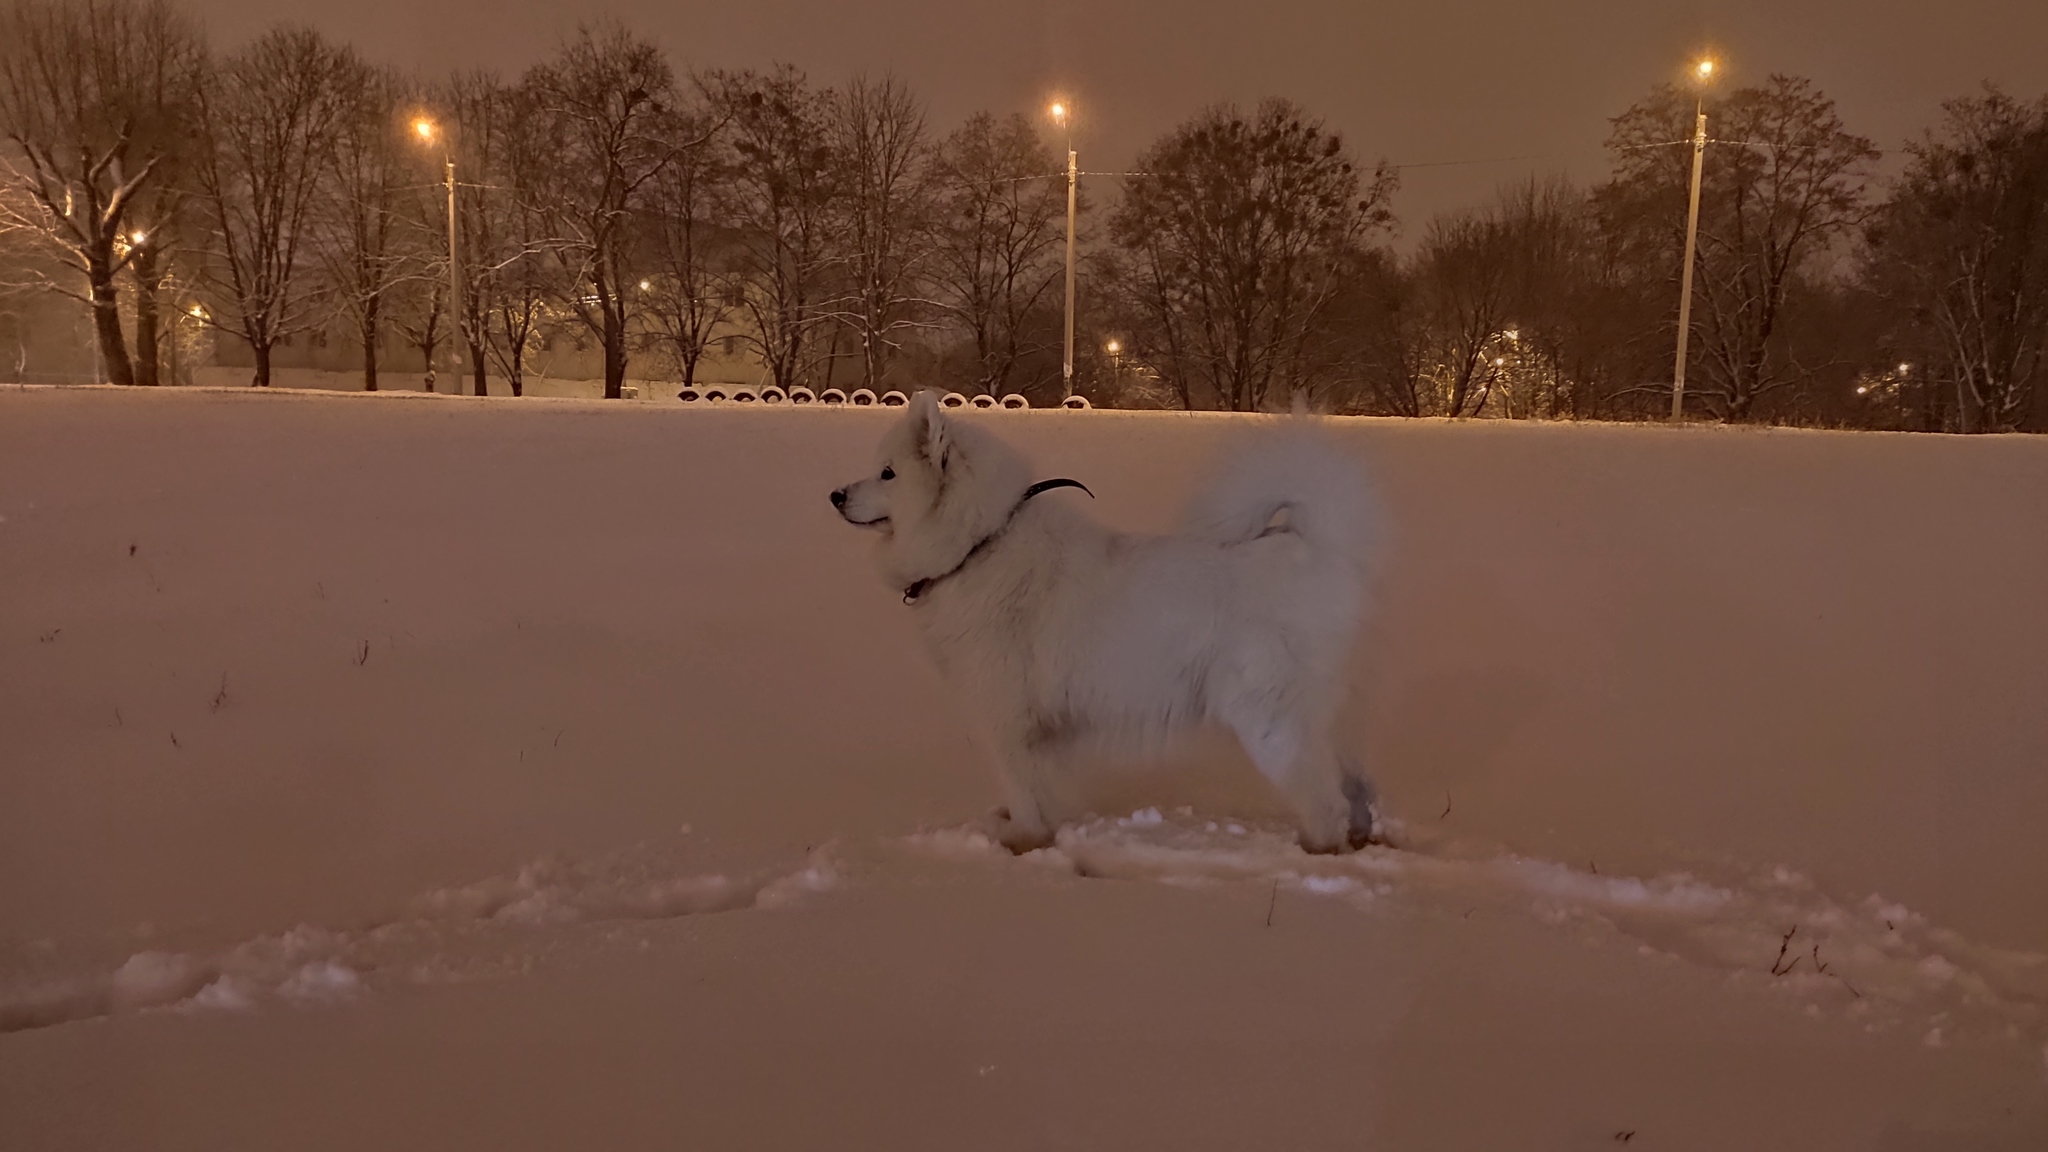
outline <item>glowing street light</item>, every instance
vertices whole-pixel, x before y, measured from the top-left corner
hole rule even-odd
[[[1078,172],[1077,155],[1072,144],[1070,107],[1063,101],[1056,101],[1048,109],[1054,121],[1067,131],[1068,154],[1067,177],[1068,188],[1065,281],[1065,325],[1063,367],[1063,398],[1073,396],[1074,357],[1076,217]]]
[[[1674,422],[1682,419],[1687,347],[1688,342],[1702,169],[1707,123],[1702,96],[1697,100],[1687,226],[1681,281],[1681,299],[1674,372],[1671,418]],[[1711,81],[1718,65],[1711,58],[1700,60],[1691,71],[1701,87]]]
[[[448,223],[450,346],[457,374],[456,393],[460,392],[459,380],[461,359],[460,341],[460,285],[457,262],[457,206],[455,166],[451,150],[446,149],[444,144],[447,189]],[[431,145],[441,136],[440,127],[431,119],[421,115],[412,122],[413,131],[423,145]],[[432,365],[428,364],[428,389],[432,390]]]

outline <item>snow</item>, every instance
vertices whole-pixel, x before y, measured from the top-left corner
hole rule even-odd
[[[1226,747],[1073,788],[1055,847],[1014,858],[997,845],[972,731],[824,494],[864,468],[886,414],[318,395],[29,389],[0,400],[0,1108],[26,1147],[645,1146],[687,1129],[709,1144],[1041,1147],[1087,1132],[1101,1146],[1579,1147],[1638,1129],[1637,1146],[1853,1148],[2048,1144],[2048,713],[2048,539],[2013,527],[2048,522],[2048,445],[2038,440],[1355,421],[1334,430],[1375,468],[1398,524],[1377,622],[1361,637],[1345,736],[1379,783],[1393,845],[1335,858],[1302,854],[1266,786]],[[1104,517],[1134,529],[1167,525],[1230,417],[1036,412],[987,415],[1055,474],[1086,479]]]
[[[288,1000],[303,1002],[328,1002],[350,998],[361,988],[361,980],[353,970],[332,960],[323,960],[308,963],[295,972],[277,988],[278,995]]]

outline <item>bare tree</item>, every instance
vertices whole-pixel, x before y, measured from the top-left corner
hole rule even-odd
[[[721,184],[720,213],[733,232],[732,268],[738,289],[733,302],[750,321],[750,335],[774,383],[786,389],[804,382],[830,355],[815,351],[816,336],[828,317],[823,305],[839,251],[833,238],[837,167],[829,131],[829,94],[812,89],[801,72],[785,67],[771,73],[711,73],[704,87],[726,123],[733,158],[730,178]]]
[[[395,287],[392,298],[396,306],[392,315],[392,325],[409,345],[419,350],[422,357],[424,390],[430,393],[438,391],[436,359],[439,350],[451,337],[447,323],[447,276],[430,274],[405,278]],[[452,394],[460,394],[459,374],[451,388]]]
[[[1311,359],[1318,322],[1350,257],[1373,232],[1387,224],[1395,176],[1384,164],[1365,182],[1338,137],[1294,104],[1271,99],[1249,116],[1228,105],[1208,109],[1151,147],[1138,162],[1147,175],[1131,181],[1109,228],[1126,261],[1127,278],[1148,322],[1132,339],[1175,382],[1184,403],[1212,402],[1230,410],[1253,412],[1320,383],[1324,367]]]
[[[1413,274],[1421,319],[1417,366],[1419,413],[1457,417],[1479,414],[1506,363],[1515,287],[1513,236],[1508,226],[1491,211],[1471,210],[1432,220],[1416,255]]]
[[[334,98],[337,102],[329,178],[323,182],[319,252],[340,309],[353,321],[362,351],[364,390],[377,392],[380,342],[392,293],[406,276],[416,274],[418,253],[402,217],[411,186],[419,182],[422,166],[407,146],[403,115],[416,102],[416,89],[392,69],[369,65],[346,53],[336,61]]]
[[[306,260],[316,221],[316,196],[327,173],[343,105],[338,95],[348,56],[308,28],[279,28],[262,36],[238,54],[205,70],[197,91],[204,141],[193,169],[212,229],[203,272],[215,300],[211,324],[248,342],[255,359],[254,385],[270,385],[272,348],[282,340],[319,322],[318,290],[307,274]]]
[[[1815,272],[1834,244],[1863,219],[1864,172],[1879,156],[1869,139],[1847,133],[1832,101],[1803,78],[1774,75],[1761,87],[1742,89],[1706,104],[1716,139],[1706,159],[1701,197],[1695,319],[1701,360],[1697,394],[1716,417],[1733,422],[1750,418],[1759,399],[1800,379],[1802,370],[1782,356],[1785,305],[1798,277]],[[1690,139],[1695,107],[1693,99],[1666,85],[1615,119],[1608,146],[1615,159],[1615,176],[1599,193],[1614,225],[1637,233],[1639,255],[1679,272],[1691,154],[1669,142]]]
[[[905,331],[924,323],[919,313],[928,312],[918,281],[930,254],[932,209],[928,171],[929,150],[923,109],[904,83],[891,75],[877,81],[859,75],[837,92],[831,102],[832,151],[841,172],[846,297],[834,311],[860,346],[863,385],[878,388]]]
[[[643,311],[658,348],[688,388],[696,383],[698,368],[716,333],[733,315],[732,293],[737,284],[729,269],[732,246],[731,232],[715,219],[722,184],[731,174],[731,154],[722,133],[712,134],[717,114],[707,105],[673,113],[671,128],[680,142],[674,159],[652,183],[646,222],[646,244],[650,269],[649,289]],[[696,146],[679,146],[696,140],[709,140]]]
[[[1492,204],[1441,216],[1430,222],[1409,269],[1415,414],[1530,416],[1590,415],[1604,407],[1616,384],[1641,370],[1645,335],[1655,336],[1662,307],[1647,311],[1641,302],[1664,283],[1663,269],[1652,266],[1648,293],[1635,282],[1632,269],[1616,260],[1588,196],[1565,181],[1532,179],[1501,189]]]
[[[130,219],[139,199],[161,181],[166,160],[184,147],[189,137],[187,92],[202,50],[196,28],[165,0],[10,0],[0,11],[0,131],[9,147],[0,151],[0,175],[25,195],[0,199],[0,226],[31,232],[53,246],[83,278],[83,292],[61,283],[48,285],[90,303],[105,378],[121,385],[138,381],[120,325],[117,276],[138,258],[150,265],[140,279],[152,288],[157,277],[153,237]],[[148,365],[143,382],[155,383],[153,298],[141,341]]]
[[[450,146],[455,152],[459,299],[457,303],[458,336],[470,353],[474,395],[488,395],[488,365],[495,360],[506,370],[515,397],[523,393],[523,346],[542,293],[538,263],[542,226],[532,198],[520,195],[521,174],[511,162],[521,134],[529,130],[519,122],[527,103],[520,92],[505,85],[494,73],[476,71],[456,75],[443,96],[452,122]],[[500,351],[492,341],[492,322],[503,315],[507,285],[517,288],[524,273],[532,283],[523,312],[515,310],[508,318],[525,320],[517,345]]]
[[[1921,371],[1915,376],[1911,362],[1889,382],[1920,393],[1930,430],[1950,426],[1962,432],[2012,431],[2028,417],[2048,346],[2048,99],[2027,105],[1989,87],[1981,96],[1946,102],[1942,126],[1908,149],[1908,167],[1874,222],[1866,279],[1890,306],[1898,339],[1917,353]]]
[[[672,161],[680,144],[661,128],[675,95],[672,70],[658,47],[614,24],[582,28],[551,63],[534,68],[524,81],[545,140],[545,151],[535,159],[549,161],[545,207],[556,236],[551,247],[560,275],[557,301],[602,341],[606,398],[621,397],[628,356],[628,334],[636,282],[632,229],[635,212],[642,208],[649,185]]]
[[[492,73],[478,71],[456,75],[441,99],[451,122],[451,141],[458,169],[458,270],[461,286],[460,337],[470,352],[475,394],[487,394],[489,365],[496,365],[514,397],[523,396],[526,354],[560,287],[556,235],[551,229],[551,212],[559,206],[549,128],[536,114],[540,97],[529,85],[508,86]],[[435,273],[446,282],[445,264]]]
[[[1053,348],[1050,328],[1033,328],[1033,319],[1050,320],[1044,306],[1061,273],[1059,218],[1064,208],[1058,165],[1029,120],[1018,114],[1001,121],[979,112],[941,143],[931,176],[938,202],[933,274],[943,305],[973,343],[976,389],[995,395],[1015,390],[1011,379],[1025,356]]]

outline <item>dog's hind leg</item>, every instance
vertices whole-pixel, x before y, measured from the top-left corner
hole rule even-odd
[[[1296,813],[1302,846],[1310,852],[1337,853],[1348,844],[1352,809],[1336,753],[1326,737],[1312,734],[1308,726],[1288,717],[1250,716],[1225,719],[1260,772],[1279,789]]]
[[[1371,844],[1386,842],[1379,825],[1377,799],[1377,794],[1369,778],[1354,758],[1344,755],[1340,758],[1341,772],[1341,789],[1348,803],[1347,843],[1355,850]]]

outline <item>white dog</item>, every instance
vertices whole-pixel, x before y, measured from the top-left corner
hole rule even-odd
[[[883,441],[876,473],[830,494],[844,519],[880,532],[879,566],[907,604],[946,676],[962,689],[994,739],[1008,801],[1003,843],[1020,852],[1050,843],[1055,824],[1046,808],[1046,784],[1061,761],[1079,751],[1146,754],[1177,733],[1207,723],[1225,725],[1296,811],[1303,847],[1324,853],[1363,845],[1374,833],[1373,795],[1363,776],[1343,764],[1330,735],[1347,656],[1363,607],[1368,562],[1377,526],[1374,499],[1359,469],[1320,439],[1297,431],[1265,436],[1228,459],[1193,503],[1182,531],[1160,538],[1117,533],[1084,515],[1070,480],[1035,482],[1026,460],[979,425],[947,419],[929,393],[920,393]]]

